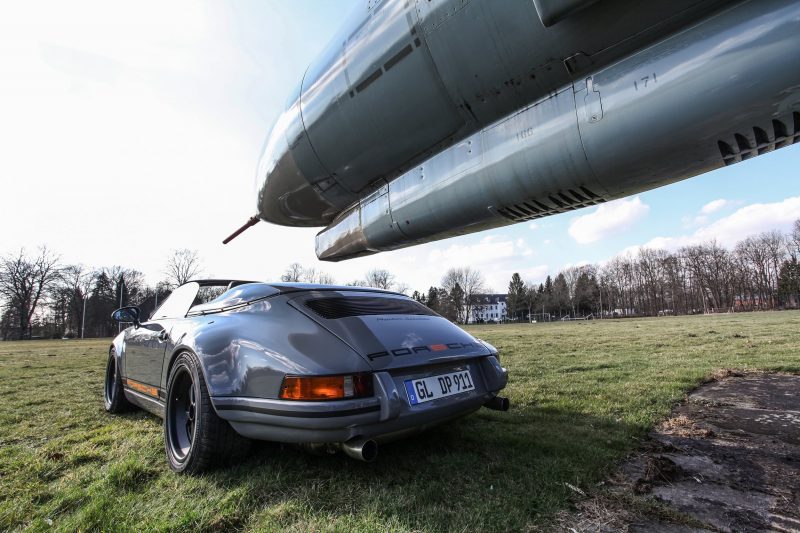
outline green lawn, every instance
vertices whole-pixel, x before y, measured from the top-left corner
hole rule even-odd
[[[565,483],[591,490],[687,392],[715,369],[729,368],[800,372],[800,311],[733,315],[472,327],[469,331],[497,346],[510,373],[511,412],[482,411],[414,438],[382,447],[376,464],[359,463],[344,456],[317,457],[274,444],[260,443],[246,463],[196,478],[176,476],[165,466],[161,421],[144,413],[110,416],[102,410],[101,388],[108,341],[60,341],[0,342],[0,529],[118,530],[362,530],[494,530],[547,529],[556,512],[569,507],[576,495]]]

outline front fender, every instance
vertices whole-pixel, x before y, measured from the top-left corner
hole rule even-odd
[[[125,360],[125,336],[126,330],[118,334],[112,341],[109,350],[114,349],[116,354],[117,362],[117,368],[120,372],[123,377],[125,376],[125,368],[124,364]]]

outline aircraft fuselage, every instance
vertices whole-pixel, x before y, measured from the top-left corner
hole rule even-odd
[[[258,215],[265,221],[294,226],[328,226],[316,236],[319,259],[338,260],[496,227],[596,204],[683,179],[800,141],[800,2],[789,0],[728,1],[708,0],[604,0],[511,0],[502,2],[474,0],[372,1],[346,26],[308,70],[273,129],[258,171]]]

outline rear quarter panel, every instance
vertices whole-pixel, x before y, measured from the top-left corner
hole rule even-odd
[[[186,349],[192,350],[200,360],[210,396],[232,396],[262,398],[277,398],[285,374],[308,374],[321,375],[365,372],[370,370],[367,361],[334,335],[286,303],[287,296],[279,295],[236,310],[190,318],[175,325],[171,335],[175,345],[168,363],[163,366],[162,385],[165,389],[171,365],[177,355]]]

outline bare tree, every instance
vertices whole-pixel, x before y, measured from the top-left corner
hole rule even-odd
[[[309,267],[303,270],[302,281],[307,283],[322,284],[334,284],[335,282],[334,278],[329,274],[323,271],[316,269],[312,267]]]
[[[165,272],[167,280],[173,289],[196,277],[202,273],[201,261],[196,250],[182,249],[177,249],[172,251],[171,255],[168,259]]]
[[[745,266],[755,287],[755,298],[752,298],[754,304],[760,307],[774,307],[780,267],[785,249],[785,245],[782,234],[772,231],[755,236],[748,237],[736,245],[735,252]]]
[[[316,280],[317,283],[322,284],[328,285],[332,285],[336,283],[334,278],[330,274],[323,272],[318,272]]]
[[[301,282],[304,275],[304,270],[303,266],[299,263],[295,262],[288,266],[284,273],[281,276],[281,282]]]
[[[381,289],[390,290],[394,284],[395,276],[385,269],[379,269],[375,268],[367,272],[365,281],[367,286]]]
[[[22,248],[17,255],[7,256],[0,258],[0,293],[5,299],[7,305],[13,309],[17,324],[17,333],[19,340],[29,337],[32,318],[45,294],[59,278],[60,272],[57,256],[49,251],[46,247],[41,247],[38,256],[28,256]]]
[[[407,294],[409,290],[410,292],[411,286],[404,282],[396,282],[393,290],[396,292],[403,294]]]
[[[800,260],[800,219],[796,219],[794,223],[791,232],[787,236],[787,244],[789,251],[790,257]]]
[[[318,270],[313,267],[305,267],[296,262],[288,266],[285,271],[281,276],[281,282],[298,282],[318,284],[335,284],[334,278],[324,271]]]
[[[463,322],[466,317],[472,316],[471,312],[473,307],[476,303],[478,295],[486,290],[481,273],[477,269],[468,266],[457,268],[450,268],[445,274],[442,279],[442,286],[451,294],[457,285],[459,290],[463,292],[463,302],[456,311],[458,321]]]
[[[75,265],[68,265],[62,269],[54,291],[53,306],[61,305],[64,315],[62,324],[66,332],[79,337],[85,323],[85,305],[95,277],[96,272],[80,264]]]

